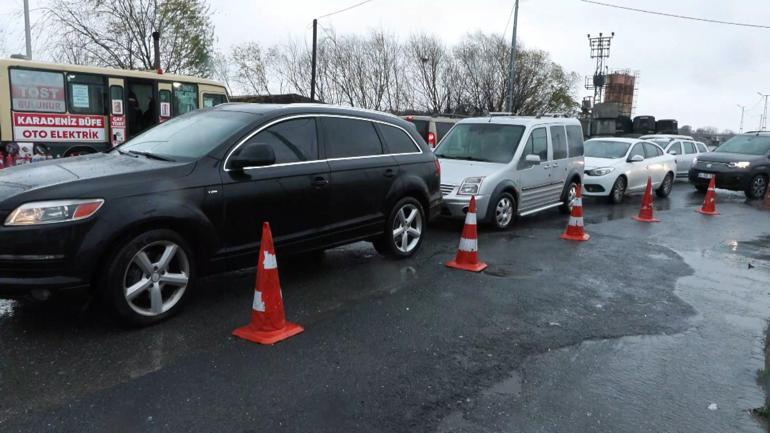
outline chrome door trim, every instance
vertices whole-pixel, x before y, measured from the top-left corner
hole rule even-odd
[[[310,161],[302,161],[276,164],[265,166],[244,167],[242,171],[275,167],[279,167],[312,163],[333,161],[354,160],[368,158],[375,158],[392,156],[413,155],[423,154],[423,151],[411,135],[403,127],[387,122],[375,119],[346,115],[315,113],[308,113],[288,116],[279,118],[261,126],[249,134],[236,144],[228,153],[224,161],[223,168],[223,172],[230,172],[235,170],[227,168],[229,159],[233,153],[247,141],[260,132],[280,122],[301,118],[315,118],[324,117],[341,118],[366,121],[377,123],[400,129],[408,136],[418,150],[417,152],[397,153],[389,153],[377,155],[371,155],[350,157],[318,159]]]

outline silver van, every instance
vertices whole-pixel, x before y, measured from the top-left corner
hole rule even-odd
[[[477,202],[477,218],[499,229],[506,229],[518,217],[557,207],[568,213],[584,171],[583,134],[579,120],[562,117],[530,117],[494,116],[490,117],[464,119],[457,123],[440,142],[434,153],[438,158],[441,166],[442,216],[463,217],[467,211],[470,198],[474,194]]]

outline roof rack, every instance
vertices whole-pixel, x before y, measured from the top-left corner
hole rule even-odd
[[[571,117],[566,113],[544,113],[537,115],[536,118],[549,117],[555,118],[559,118],[561,117],[566,118]]]
[[[488,115],[488,117],[494,117],[509,116],[513,116],[513,113],[511,112],[489,112]]]

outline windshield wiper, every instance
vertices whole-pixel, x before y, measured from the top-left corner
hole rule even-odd
[[[130,153],[125,151],[119,150],[121,149],[116,149],[119,154],[129,156],[134,158],[138,158],[138,155],[133,155]]]
[[[169,162],[174,162],[175,160],[168,157],[156,154],[151,152],[138,151],[132,150],[127,151],[132,154],[145,156],[146,157],[152,159]]]

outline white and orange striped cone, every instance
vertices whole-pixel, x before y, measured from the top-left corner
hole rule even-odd
[[[480,272],[486,268],[488,264],[478,261],[478,243],[477,230],[476,207],[475,196],[471,196],[470,202],[461,238],[455,259],[444,263],[447,267],[474,272]]]
[[[262,344],[273,344],[302,332],[303,328],[297,324],[286,322],[285,317],[276,259],[269,223],[264,222],[258,264],[256,284],[251,316],[251,324],[233,330],[233,335],[254,342]]]
[[[560,237],[562,239],[576,241],[589,241],[590,235],[586,234],[584,230],[582,199],[581,185],[577,183],[576,193],[576,197],[574,200],[568,225],[565,231]]]
[[[709,183],[708,188],[702,207],[696,211],[702,214],[710,216],[715,216],[720,214],[716,211],[716,206],[715,183],[715,179],[716,175],[712,175]]]

